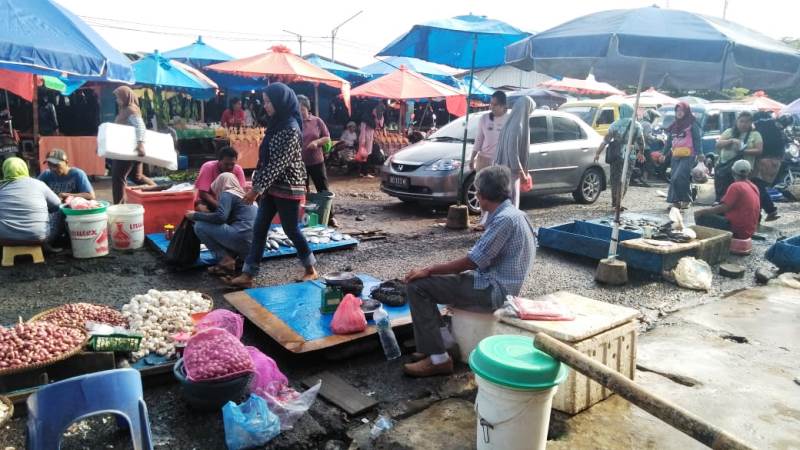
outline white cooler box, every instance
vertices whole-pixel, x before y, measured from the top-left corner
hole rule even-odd
[[[98,143],[97,152],[98,156],[113,159],[131,161],[140,161],[154,166],[163,167],[169,170],[178,170],[177,154],[172,136],[167,133],[160,133],[152,131],[146,131],[144,144],[145,150],[145,157],[140,157],[135,153],[136,141],[135,127],[111,123],[102,123],[99,128],[97,137]]]
[[[633,380],[636,368],[636,345],[637,333],[636,318],[640,315],[637,310],[594,300],[564,291],[554,293],[537,298],[536,300],[551,299],[569,307],[576,319],[570,321],[526,321],[510,315],[502,309],[496,311],[495,316],[498,320],[495,325],[494,334],[511,334],[534,335],[538,332],[542,332],[571,346],[581,352],[627,377]],[[612,392],[573,369],[569,371],[568,377],[559,387],[552,404],[553,409],[570,414],[576,414],[609,397]]]

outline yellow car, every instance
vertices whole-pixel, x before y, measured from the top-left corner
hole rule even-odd
[[[557,110],[573,114],[577,116],[602,136],[606,135],[611,124],[620,117],[619,108],[621,102],[607,99],[602,99],[598,100],[587,100],[571,101],[564,104]]]

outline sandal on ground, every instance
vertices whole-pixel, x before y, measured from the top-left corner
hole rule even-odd
[[[224,276],[233,274],[235,269],[219,265],[214,265],[216,266],[209,267],[207,271],[210,275],[219,276]]]

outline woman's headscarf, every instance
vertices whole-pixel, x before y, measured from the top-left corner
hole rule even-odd
[[[672,133],[680,133],[690,127],[694,124],[696,119],[691,110],[690,105],[686,102],[679,102],[675,107],[676,116],[676,120],[667,128],[667,132]],[[677,118],[677,112],[679,109],[684,111],[684,117],[680,119]]]
[[[288,129],[295,129],[301,132],[303,122],[297,97],[293,90],[283,83],[276,82],[269,85],[265,91],[266,95],[274,109],[274,114],[267,119],[267,127],[265,135],[259,148],[259,166],[264,166],[267,162],[268,150],[271,140],[278,132]]]
[[[243,188],[235,175],[229,172],[223,172],[213,181],[210,187],[212,192],[219,199],[223,192],[228,192],[240,198],[244,198],[245,193]]]
[[[633,118],[635,112],[633,107],[628,104],[624,103],[623,103],[618,106],[620,119],[629,119]]]
[[[512,174],[516,179],[519,170],[527,171],[528,167],[528,159],[530,148],[529,118],[536,106],[535,102],[529,96],[522,96],[514,105],[500,133],[497,146],[497,153],[495,159],[495,164],[503,165],[511,169]]]
[[[120,107],[117,115],[114,121],[119,124],[128,124],[128,118],[131,116],[142,116],[141,112],[136,94],[127,86],[120,86],[113,91],[114,95],[121,100],[122,105]]]
[[[29,177],[29,172],[27,164],[20,158],[16,157],[12,157],[4,161],[2,168],[3,179],[0,182],[0,187],[10,183],[11,182],[23,178]]]

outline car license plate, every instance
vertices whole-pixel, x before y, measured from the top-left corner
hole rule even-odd
[[[410,179],[407,177],[398,176],[394,175],[389,175],[389,184],[406,189],[408,189],[410,185]]]

